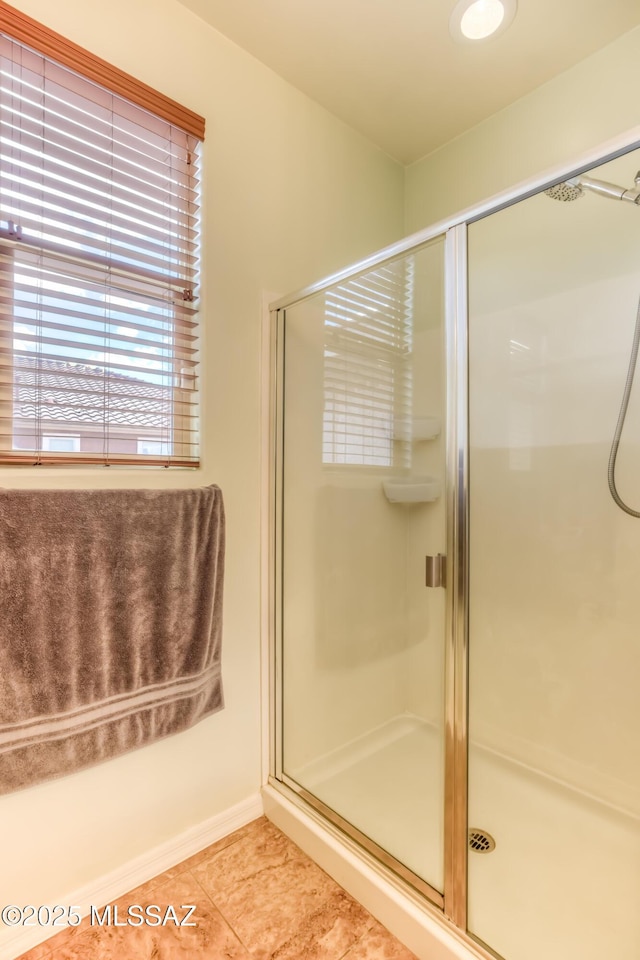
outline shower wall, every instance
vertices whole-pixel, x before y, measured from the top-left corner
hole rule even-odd
[[[420,272],[416,280],[412,369],[413,377],[413,410],[415,416],[435,415],[441,423],[440,433],[434,440],[417,442],[412,445],[412,471],[417,475],[435,476],[441,481],[443,494],[433,503],[406,508],[407,521],[406,544],[408,573],[407,586],[409,601],[407,626],[411,642],[404,656],[403,671],[403,702],[405,711],[424,720],[441,732],[443,721],[442,679],[444,675],[444,647],[440,639],[444,636],[445,599],[444,590],[429,590],[425,588],[425,556],[446,552],[446,524],[444,490],[445,440],[445,363],[442,318],[444,314],[442,263],[439,250],[435,248],[422,254]]]
[[[595,280],[554,295],[532,299],[489,313],[474,313],[471,373],[473,436],[473,496],[478,507],[473,516],[471,563],[474,571],[473,641],[484,643],[484,654],[471,679],[475,716],[475,738],[481,744],[640,815],[640,765],[630,766],[628,731],[640,729],[640,699],[637,695],[640,655],[637,637],[637,584],[640,578],[639,533],[634,522],[614,505],[607,488],[607,463],[624,384],[640,290],[640,270],[620,277]],[[640,509],[640,406],[637,389],[629,409],[618,462],[617,477],[621,495]]]
[[[282,773],[439,892],[443,881],[443,779],[444,591],[425,587],[425,555],[445,552],[443,406],[443,239],[286,309],[283,321],[282,566]],[[416,502],[397,502],[409,484],[422,484],[423,499]],[[429,476],[440,484],[440,494],[425,500]]]
[[[610,499],[607,482],[608,457],[623,393],[640,297],[640,208],[590,195],[564,204],[539,194],[469,225],[470,578],[469,587],[469,826],[490,832],[497,845],[488,856],[469,855],[469,930],[508,960],[578,956],[590,960],[611,954],[622,960],[635,960],[640,949],[640,873],[640,753],[638,748],[640,655],[637,630],[640,569],[640,522],[623,513]],[[617,480],[622,497],[640,510],[640,393],[634,388],[622,437]],[[597,178],[631,184],[640,162],[638,151],[589,171]]]
[[[318,296],[286,310],[285,326],[284,529],[284,630],[289,652],[285,659],[285,714],[297,719],[285,725],[285,749],[289,773],[379,728],[394,718],[408,714],[440,726],[442,721],[442,645],[444,609],[443,592],[430,596],[424,585],[424,554],[445,551],[444,501],[406,505],[388,502],[381,483],[390,476],[431,474],[443,482],[443,437],[410,442],[403,465],[387,466],[323,462],[323,420],[326,394],[324,357],[326,324],[324,297]],[[412,285],[410,418],[443,417],[442,250],[436,248],[420,253]]]
[[[324,396],[324,299],[307,301],[286,311],[285,467],[283,517],[285,529],[283,580],[285,585],[284,630],[291,653],[285,660],[285,714],[296,719],[284,728],[287,769],[292,772],[383,723],[401,709],[399,656],[406,643],[405,542],[405,518],[381,496],[379,474],[323,466],[322,449]]]
[[[640,725],[640,700],[633,695],[640,666],[640,649],[635,641],[636,595],[632,585],[640,575],[637,525],[614,505],[607,490],[607,461],[622,396],[640,294],[640,226],[637,208],[591,196],[563,204],[541,194],[469,227],[470,281],[470,383],[474,511],[471,544],[475,586],[471,628],[481,632],[488,647],[474,684],[475,736],[484,744],[640,814],[640,776],[629,768],[629,738],[621,734]],[[632,396],[618,460],[617,480],[622,496],[638,505],[640,498],[640,402],[637,388]],[[634,155],[603,165],[595,174],[607,180],[633,181]],[[539,699],[542,680],[547,698],[542,706]]]

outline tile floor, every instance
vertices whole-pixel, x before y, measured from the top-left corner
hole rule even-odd
[[[186,912],[179,907],[193,903],[198,906],[191,919],[197,926],[124,926],[90,925],[88,917],[78,928],[68,928],[22,956],[17,960],[416,960],[415,955],[408,950],[269,821],[263,816],[115,901],[121,922],[131,904],[157,904],[163,916],[167,905],[173,905],[180,920]]]

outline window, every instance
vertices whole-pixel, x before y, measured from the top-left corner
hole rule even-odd
[[[80,450],[80,436],[43,436],[43,450],[49,451],[68,452],[75,452]]]
[[[198,215],[199,145],[205,133],[203,120],[0,2],[0,463],[150,463],[197,466],[198,332],[197,318],[199,221]]]
[[[137,445],[137,452],[140,454],[156,456],[166,456],[169,452],[167,447],[168,445],[159,441],[149,440],[138,440]]]
[[[323,463],[387,467],[409,466],[410,448],[409,414],[411,409],[411,365],[413,306],[413,258],[405,258],[385,265],[331,289],[325,296]]]

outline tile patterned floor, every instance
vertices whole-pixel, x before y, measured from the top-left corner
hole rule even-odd
[[[121,921],[131,904],[157,904],[163,915],[167,905],[175,905],[177,917],[183,918],[182,904],[197,904],[192,920],[197,926],[176,926],[173,922],[163,926],[91,926],[87,918],[78,928],[69,928],[23,955],[17,960],[416,960],[415,955],[409,951],[270,822],[263,816],[115,901]]]

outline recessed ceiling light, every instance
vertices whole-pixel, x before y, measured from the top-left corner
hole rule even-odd
[[[450,31],[453,38],[457,41],[463,42],[483,40],[503,32],[511,24],[516,12],[516,0],[459,0],[452,13],[450,20]]]

